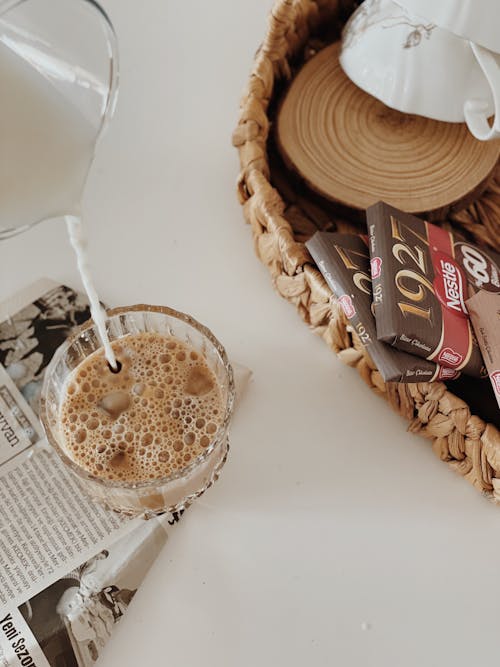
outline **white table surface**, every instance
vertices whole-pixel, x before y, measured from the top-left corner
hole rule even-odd
[[[301,323],[293,308],[273,292],[268,274],[254,256],[250,229],[244,225],[233,187],[239,164],[229,139],[237,118],[238,101],[256,49],[264,33],[270,0],[255,2],[239,0],[105,0],[122,44],[122,84],[117,115],[100,147],[85,199],[92,262],[102,298],[112,305],[146,302],[165,304],[187,311],[212,328],[225,344],[231,357],[252,368],[255,378],[233,423],[231,456],[217,485],[189,510],[164,549],[103,656],[102,667],[150,665],[227,667],[282,666],[438,667],[498,664],[500,617],[500,511],[437,460],[426,441],[406,433],[404,421],[394,414]],[[0,299],[44,274],[76,287],[80,286],[62,224],[53,221],[0,245]]]

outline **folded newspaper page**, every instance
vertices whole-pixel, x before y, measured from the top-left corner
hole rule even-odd
[[[167,539],[168,529],[180,519],[178,515],[167,514],[148,521],[124,518],[89,501],[46,442],[36,413],[44,370],[55,351],[75,326],[89,318],[88,304],[83,297],[67,287],[43,279],[0,306],[0,667],[80,667],[94,664],[117,622],[121,619],[148,570]]]

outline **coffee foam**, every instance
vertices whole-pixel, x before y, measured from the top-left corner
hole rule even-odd
[[[220,389],[215,376],[201,353],[178,339],[151,332],[130,335],[112,343],[114,353],[121,364],[121,371],[113,374],[101,349],[95,352],[79,365],[68,378],[64,399],[60,409],[59,424],[66,454],[76,463],[91,474],[104,479],[137,482],[162,478],[186,467],[207,449],[223,420],[224,412]]]

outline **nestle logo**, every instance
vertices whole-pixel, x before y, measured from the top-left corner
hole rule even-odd
[[[456,352],[452,349],[446,346],[440,353],[438,358],[440,362],[448,365],[453,367],[458,366],[463,362],[463,356]]]
[[[372,279],[376,279],[380,277],[381,273],[382,263],[382,259],[379,257],[375,257],[371,259],[370,265],[371,271],[371,275]]]
[[[463,272],[459,266],[452,258],[444,253],[437,253],[434,261],[435,275],[434,284],[438,298],[445,307],[455,313],[465,318],[468,314],[465,304],[465,297],[466,282]]]
[[[500,371],[494,371],[490,376],[492,383],[496,393],[500,396]]]
[[[459,373],[455,370],[454,369],[445,367],[441,367],[439,373],[439,379],[454,379],[459,376]]]
[[[451,261],[445,261],[441,259],[440,262],[446,301],[446,305],[450,308],[455,310],[458,312],[464,312],[466,309],[462,299],[463,289],[463,282],[458,268]]]
[[[355,316],[356,312],[355,308],[349,295],[344,295],[337,299],[342,308],[347,318],[350,319]]]

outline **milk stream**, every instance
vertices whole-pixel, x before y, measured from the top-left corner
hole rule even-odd
[[[98,295],[93,283],[86,248],[86,240],[84,235],[82,221],[79,216],[69,215],[65,217],[70,242],[76,254],[78,268],[82,281],[85,290],[89,300],[92,318],[97,328],[100,340],[104,348],[106,359],[113,369],[117,368],[116,358],[106,330],[106,314],[101,305],[99,300]]]
[[[79,210],[86,179],[94,154],[97,130],[71,101],[68,95],[72,82],[61,81],[65,72],[48,71],[44,54],[40,52],[38,62],[36,53],[26,45],[3,35],[0,40],[0,229],[20,228],[48,218],[65,217],[71,242],[76,253],[79,272],[91,305],[91,312],[109,362],[115,368],[116,362],[105,327],[106,316],[101,306],[91,278]]]

